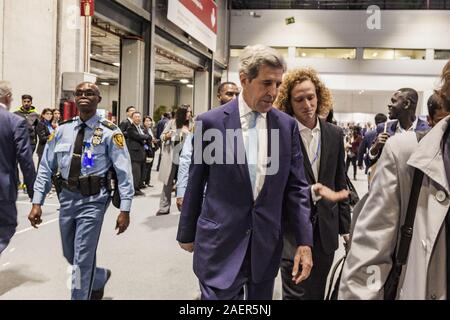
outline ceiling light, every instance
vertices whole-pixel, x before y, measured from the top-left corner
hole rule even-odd
[[[184,84],[188,84],[189,82],[189,80],[185,79],[181,79],[180,82]]]
[[[374,52],[372,55],[372,57],[377,57],[378,56],[378,52]]]
[[[304,53],[303,51],[301,54],[302,57],[305,57],[306,55],[305,51]]]
[[[109,86],[111,84],[107,82],[101,82],[100,84],[105,86]]]
[[[120,67],[121,64],[118,62],[112,64],[115,66]]]
[[[193,88],[195,86],[192,84],[187,84],[186,86],[189,88]]]

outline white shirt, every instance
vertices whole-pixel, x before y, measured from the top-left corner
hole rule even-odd
[[[257,169],[256,176],[255,187],[253,191],[254,199],[256,199],[264,184],[266,170],[267,160],[268,141],[267,126],[267,113],[260,113],[256,121],[256,127],[258,134],[258,144]],[[248,137],[248,133],[249,119],[253,110],[246,103],[243,98],[243,94],[238,95],[238,103],[241,126],[243,136],[244,144]]]
[[[305,126],[297,120],[299,127],[301,138],[307,152],[308,156],[311,166],[316,182],[318,181],[318,175],[320,167],[321,142],[321,132],[320,123],[318,119],[316,121],[316,126],[312,130]]]
[[[401,127],[399,120],[396,127],[396,132],[394,133],[402,133],[410,131],[415,131],[418,123],[418,117],[416,117],[416,118],[409,129],[407,130]]]

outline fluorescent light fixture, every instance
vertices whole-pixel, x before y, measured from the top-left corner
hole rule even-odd
[[[186,86],[189,88],[194,88],[194,85],[192,84],[187,84]]]
[[[101,82],[100,84],[105,86],[109,86],[111,84],[107,82]]]
[[[374,52],[372,55],[372,57],[377,57],[378,56],[378,52]]]
[[[305,51],[304,53],[303,51],[301,54],[302,57],[305,57],[306,55]]]
[[[188,84],[189,82],[189,80],[187,79],[181,79],[180,82],[184,84]]]
[[[118,62],[112,64],[115,66],[120,67],[121,64]]]

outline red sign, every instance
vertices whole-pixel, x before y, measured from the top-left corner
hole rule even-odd
[[[217,7],[213,0],[202,0],[204,1],[196,0],[180,0],[180,3],[184,6],[191,12],[207,27],[217,35]]]
[[[81,7],[81,16],[94,16],[95,8],[95,1],[93,0],[81,0],[80,9]]]

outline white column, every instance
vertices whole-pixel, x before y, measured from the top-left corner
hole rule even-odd
[[[194,103],[193,107],[195,116],[205,112],[209,110],[210,106],[208,105],[209,97],[209,72],[205,71],[195,71],[194,78]]]
[[[144,95],[143,91],[144,85],[144,73],[145,51],[145,45],[143,41],[132,39],[122,39],[121,73],[120,82],[121,80],[120,103],[120,115],[121,119],[125,119],[126,109],[129,106],[134,106],[137,111],[143,112],[143,99]]]
[[[4,32],[3,27],[5,19],[4,14],[4,0],[0,0],[0,79],[5,79],[3,75],[3,65],[4,61],[3,48],[3,44]]]

